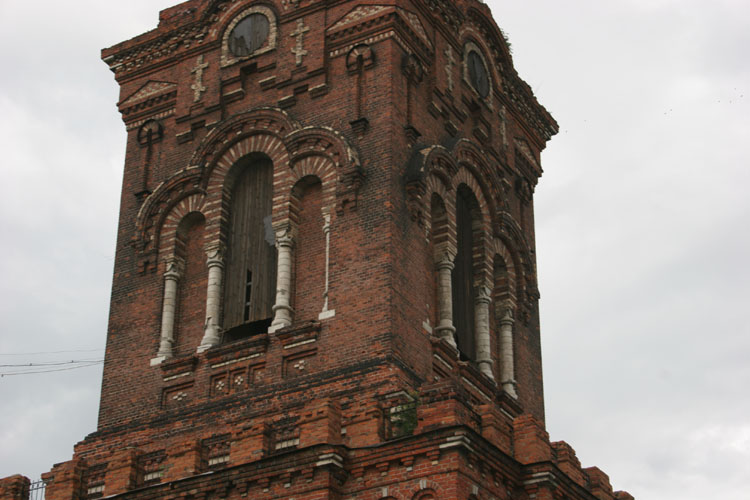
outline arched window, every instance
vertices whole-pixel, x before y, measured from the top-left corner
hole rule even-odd
[[[207,283],[207,275],[203,258],[205,219],[201,212],[191,212],[181,218],[176,226],[173,253],[165,263],[160,342],[157,357],[151,360],[152,364],[157,364],[166,359],[187,354],[193,350],[200,340],[203,333],[204,293]]]
[[[505,261],[501,255],[497,254],[494,258],[493,263],[494,299],[495,303],[499,306],[503,306],[507,307],[512,299],[510,278],[508,271],[508,267]]]
[[[236,15],[226,28],[222,38],[222,46],[221,65],[226,66],[255,57],[274,49],[276,45],[277,33],[276,18],[272,10],[262,5],[253,5]]]
[[[251,154],[242,158],[233,166],[235,178],[231,192],[227,239],[223,317],[224,341],[233,341],[258,333],[266,332],[272,321],[276,281],[276,259],[275,238],[271,223],[273,184],[273,166],[271,160],[264,155]]]
[[[456,252],[455,264],[452,274],[453,317],[456,330],[456,341],[460,352],[463,357],[472,360],[476,358],[475,320],[475,291],[474,287],[475,249],[475,232],[480,227],[479,207],[475,196],[467,186],[461,185],[458,190],[456,198]]]
[[[317,319],[319,313],[324,300],[325,282],[323,278],[325,271],[325,259],[326,243],[323,229],[324,221],[322,211],[322,188],[320,180],[314,176],[307,176],[299,181],[294,187],[292,195],[293,203],[293,216],[297,224],[298,230],[297,239],[295,243],[294,290],[294,300],[292,306],[295,312],[295,318],[302,320]]]
[[[205,218],[200,212],[192,212],[183,218],[178,226],[175,241],[175,256],[182,265],[181,278],[179,282],[175,328],[175,340],[174,355],[179,356],[188,354],[194,351],[203,336],[203,323],[205,312],[205,292],[207,275],[203,248],[204,240]]]

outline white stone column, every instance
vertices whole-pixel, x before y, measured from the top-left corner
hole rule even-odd
[[[491,355],[490,322],[489,307],[491,299],[490,297],[491,291],[486,285],[480,285],[476,287],[474,308],[475,318],[476,358],[480,371],[491,379],[494,379],[492,368],[493,363]]]
[[[514,361],[513,330],[514,320],[512,310],[509,306],[501,311],[500,328],[500,339],[501,375],[500,377],[503,390],[514,398],[517,398],[516,387],[516,382],[514,378]]]
[[[439,321],[438,325],[435,329],[438,337],[448,342],[452,347],[457,348],[455,337],[455,328],[453,324],[452,282],[451,277],[451,273],[454,267],[454,261],[456,253],[450,249],[446,249],[443,251],[439,252],[436,261],[436,266],[438,274],[438,289]]]
[[[273,332],[291,325],[293,320],[293,310],[291,306],[291,292],[293,273],[293,254],[294,238],[291,228],[287,227],[276,231],[276,244],[278,253],[277,258],[277,272],[276,295],[275,305],[273,306],[274,318],[268,332]]]
[[[173,356],[175,319],[178,299],[177,295],[179,282],[182,272],[182,263],[177,258],[168,260],[166,266],[166,270],[164,274],[164,290],[160,344],[157,357],[151,360],[151,365],[155,365]]]
[[[213,346],[217,345],[221,342],[220,329],[221,301],[223,278],[225,262],[224,261],[224,248],[220,246],[217,246],[207,249],[207,256],[208,278],[206,301],[206,318],[205,323],[204,336],[198,349],[198,352],[202,352]]]
[[[329,275],[330,253],[330,243],[331,221],[330,213],[325,210],[323,212],[324,223],[323,228],[325,236],[325,284],[323,297],[324,299],[323,309],[319,315],[319,320],[323,320],[331,318],[335,316],[335,310],[329,310]]]

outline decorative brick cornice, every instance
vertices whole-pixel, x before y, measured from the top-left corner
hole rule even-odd
[[[341,214],[347,209],[356,209],[359,190],[364,180],[364,172],[357,152],[340,133],[329,127],[302,127],[280,109],[263,107],[236,115],[214,127],[193,155],[190,165],[159,185],[145,200],[136,217],[136,230],[131,242],[138,252],[140,272],[155,269],[160,248],[162,227],[168,215],[181,201],[193,195],[200,195],[200,205],[192,208],[198,211],[207,210],[206,220],[216,220],[215,214],[211,213],[224,183],[225,172],[218,177],[214,171],[218,168],[223,172],[228,166],[220,163],[226,161],[225,155],[229,153],[235,159],[254,151],[254,138],[274,138],[260,141],[274,151],[256,150],[268,154],[277,166],[274,182],[281,182],[277,189],[287,189],[278,205],[274,206],[274,223],[282,223],[288,219],[289,203],[286,197],[292,196],[291,190],[297,176],[316,175],[322,180],[327,205]],[[213,234],[211,241],[217,240],[219,233]],[[202,207],[204,198],[209,208]]]
[[[440,21],[450,28],[456,35],[459,31],[461,26],[465,18],[464,14],[456,7],[455,2],[448,0],[426,0],[425,2],[430,11],[439,17]]]
[[[118,104],[118,108],[127,122],[127,115],[140,114],[144,111],[156,107],[162,107],[162,105],[167,104],[174,100],[177,94],[177,84],[172,82],[158,81],[149,81],[138,90],[123,100]]]
[[[500,73],[505,76],[501,81],[503,93],[514,110],[522,117],[522,121],[528,125],[534,132],[541,148],[558,130],[557,123],[542,105],[538,102],[531,89],[520,77],[514,68],[506,36],[487,13],[482,11],[487,7],[478,5],[467,9],[466,20],[479,30],[483,38],[492,49],[494,62],[499,68]]]
[[[433,45],[427,34],[426,29],[417,15],[399,7],[388,5],[359,5],[342,18],[332,24],[326,31],[326,35],[331,44],[331,49],[335,49],[343,43],[350,45],[365,38],[372,37],[377,33],[395,35],[397,39],[408,52],[416,51],[426,55],[431,54],[434,50]],[[390,31],[396,29],[397,33]]]
[[[102,58],[116,76],[120,78],[139,69],[147,67],[162,61],[178,53],[187,51],[192,47],[205,45],[209,34],[209,25],[205,23],[194,23],[174,30],[168,31],[152,39],[139,44],[137,42],[132,46],[118,51],[119,46],[108,49],[102,50]]]
[[[197,168],[188,168],[179,172],[166,181],[160,184],[145,200],[136,218],[136,229],[131,242],[140,256],[138,266],[141,272],[156,270],[161,231],[160,230],[168,214],[182,200],[192,195],[202,195],[206,192],[200,187],[201,170]]]

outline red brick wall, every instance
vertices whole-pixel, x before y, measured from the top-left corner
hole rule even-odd
[[[178,313],[175,328],[176,339],[175,346],[175,355],[179,357],[194,353],[196,345],[199,345],[203,335],[203,325],[205,318],[205,297],[207,281],[206,259],[203,239],[205,224],[202,218],[187,226],[184,238],[185,246],[185,259],[183,275],[179,283]]]
[[[454,92],[446,93],[445,50],[450,38],[419,2],[402,6],[417,15],[434,47],[433,61],[423,52],[418,54],[425,72],[421,82],[410,81],[401,69],[405,51],[393,37],[371,42],[376,64],[364,70],[362,102],[357,106],[357,76],[346,68],[346,52],[330,58],[331,41],[324,42],[323,29],[353,10],[355,4],[343,2],[306,13],[305,57],[302,66],[296,66],[291,52],[295,39],[289,35],[299,19],[287,16],[285,6],[276,10],[280,28],[277,48],[247,63],[221,68],[218,62],[219,45],[200,50],[208,65],[202,79],[207,89],[196,105],[192,88],[197,53],[184,52],[164,63],[117,74],[123,102],[150,81],[177,83],[173,114],[162,118],[164,138],[147,147],[138,141],[138,116],[125,113],[126,123],[132,123],[128,141],[106,363],[99,428],[119,427],[137,418],[144,421],[160,416],[166,385],[158,368],[147,365],[158,345],[163,284],[161,265],[130,243],[136,231],[136,218],[144,202],[133,194],[139,191],[148,148],[151,191],[186,167],[214,124],[236,113],[259,106],[280,106],[303,127],[331,127],[357,152],[365,176],[357,195],[357,206],[332,214],[329,308],[337,310],[335,319],[324,322],[317,342],[316,367],[335,369],[393,353],[421,379],[431,378],[430,336],[421,323],[436,325],[435,273],[432,252],[424,231],[411,216],[403,179],[414,148],[403,127],[411,124],[420,134],[416,148],[440,145],[448,150],[462,137],[483,145],[474,132],[478,125],[492,131],[485,160],[495,174],[471,166],[495,204],[504,201],[510,213],[526,231],[526,239],[533,251],[533,223],[530,206],[523,211],[514,186],[521,173],[514,165],[513,139],[524,140],[536,155],[542,144],[508,102],[507,147],[501,142],[498,109],[505,98],[501,92],[493,96],[493,108],[466,104],[475,99],[457,63],[453,76]],[[298,320],[315,319],[322,305],[322,267],[321,194],[308,193],[303,200],[295,258],[297,272],[294,302]],[[182,279],[177,331],[178,353],[186,356],[201,338],[205,308],[205,252],[200,248],[198,228],[190,231],[186,276]],[[516,373],[521,406],[543,420],[540,348],[536,306],[534,302],[529,318],[516,322]],[[171,16],[159,29],[165,31],[195,20],[195,14]],[[115,55],[162,33],[158,31],[108,50]],[[358,118],[358,112],[369,121],[366,132],[356,134],[349,122]],[[196,379],[193,405],[211,392]],[[309,89],[325,83],[328,92],[314,93]],[[232,15],[220,13],[218,25],[223,26]],[[268,358],[266,374],[278,370]],[[208,217],[206,228],[222,223]],[[515,76],[503,68],[502,78],[511,79]],[[503,188],[499,180],[504,178],[511,189]],[[241,95],[240,100],[227,99],[227,95]],[[196,2],[197,12],[208,4]],[[436,103],[442,108],[442,115],[435,112]],[[453,49],[459,64],[461,54]]]
[[[295,318],[299,320],[316,320],[323,307],[323,294],[325,286],[325,236],[323,231],[322,200],[321,186],[319,182],[305,188],[300,200],[299,223],[299,231],[295,249],[295,297],[293,304],[295,311]],[[335,309],[332,303],[328,303],[330,309]]]
[[[465,41],[429,3],[402,0],[392,7],[358,9],[358,1],[282,3],[269,3],[278,21],[277,48],[237,64],[220,66],[221,33],[235,15],[253,2],[223,3],[193,0],[163,12],[158,29],[102,52],[116,69],[128,139],[98,431],[76,447],[76,462],[54,469],[58,491],[67,491],[97,466],[106,471],[105,496],[141,487],[140,456],[164,452],[162,484],[207,471],[206,442],[229,448],[229,470],[191,479],[190,491],[223,491],[222,497],[368,498],[468,498],[473,495],[507,498],[522,486],[521,464],[538,449],[551,449],[541,423],[544,417],[531,202],[516,185],[535,185],[540,171],[516,163],[518,144],[526,144],[523,154],[536,158],[556,126],[513,71],[505,43],[485,17],[487,8],[472,0],[441,4],[446,14],[492,42],[495,90],[489,102],[480,102],[462,75],[459,49]],[[296,313],[291,327],[198,352],[206,314],[206,246],[226,239],[227,199],[212,176],[249,151],[234,150],[245,143],[278,148],[264,153],[286,159],[274,164],[275,226],[295,225],[293,306]],[[459,170],[484,204],[482,241],[501,240],[513,255],[519,285],[514,339],[519,399],[515,400],[428,331],[438,323],[434,247],[428,232],[431,193],[418,193],[441,175],[445,197],[455,196]],[[159,345],[165,262],[173,248],[178,214],[200,210],[206,220],[184,230],[185,269],[181,280],[176,330],[176,357],[152,364]],[[317,320],[323,304],[325,249],[322,211],[325,207],[331,214],[329,306],[336,316]],[[347,60],[350,49],[364,42],[375,55],[359,71]],[[144,120],[158,118],[164,133],[148,145],[138,133]],[[300,20],[306,27],[303,64],[296,65],[293,32]],[[292,192],[293,184],[315,169],[321,182]],[[447,90],[447,47],[454,51],[453,91]],[[194,93],[199,56],[205,64],[202,94]],[[497,327],[492,325],[495,378],[499,378]],[[162,89],[133,105],[132,97],[145,88]],[[138,498],[157,498],[158,488],[140,490]],[[501,107],[507,107],[505,140],[501,137]],[[339,30],[337,22],[350,14],[351,26]],[[145,167],[150,193],[142,193]],[[551,450],[543,459],[554,465]]]
[[[0,480],[0,498],[7,500],[27,500],[29,496],[29,488],[30,482],[28,478],[20,475],[16,475],[1,479]]]

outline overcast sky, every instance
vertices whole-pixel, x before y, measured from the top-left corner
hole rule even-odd
[[[750,4],[745,0],[495,0],[489,4],[512,44],[516,68],[561,126],[543,156],[544,173],[535,195],[547,424],[552,439],[570,442],[584,466],[597,465],[610,475],[615,489],[626,489],[639,499],[745,499],[750,485],[750,330],[747,314],[750,297],[750,198],[747,193],[750,182]],[[106,65],[99,60],[99,50],[157,26],[159,10],[176,2],[169,0],[98,0],[46,1],[0,0],[0,276],[0,365],[101,359],[105,338],[126,130],[116,109],[119,89]],[[95,430],[102,365],[74,370],[0,378],[0,478],[18,472],[35,479],[57,462],[71,459],[74,444]],[[19,370],[5,365],[0,374]]]

